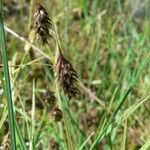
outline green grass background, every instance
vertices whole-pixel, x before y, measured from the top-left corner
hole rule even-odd
[[[41,1],[46,7],[48,11],[55,20],[57,24],[58,32],[62,46],[65,55],[73,65],[77,72],[82,85],[80,89],[81,94],[78,100],[74,99],[68,101],[62,94],[64,120],[61,123],[56,123],[50,115],[50,111],[48,105],[43,102],[42,95],[47,88],[55,91],[53,71],[49,61],[45,61],[46,59],[37,52],[34,52],[34,56],[30,53],[25,51],[25,43],[6,31],[6,42],[10,76],[11,90],[16,119],[14,123],[16,135],[16,141],[17,149],[37,149],[48,150],[51,144],[50,141],[53,137],[59,144],[60,150],[68,149],[71,150],[86,150],[90,149],[101,150],[133,150],[142,149],[140,150],[150,149],[150,116],[150,102],[149,104],[150,96],[150,13],[149,15],[150,2],[146,0],[141,1],[127,0],[113,0],[109,1],[101,0],[50,0]],[[21,0],[14,4],[9,1],[4,1],[4,24],[19,35],[28,39],[28,31],[32,15],[38,2],[33,0],[27,3],[25,0]],[[7,107],[6,98],[4,95],[3,74],[6,70],[1,65],[0,70],[0,144],[3,145],[8,131]],[[55,51],[55,47],[52,42],[51,48],[44,47],[38,42],[34,44],[42,50],[48,56],[50,51]],[[88,124],[94,117],[95,121],[89,127]],[[67,125],[65,129],[63,123],[67,119]],[[2,65],[2,58],[0,62]]]

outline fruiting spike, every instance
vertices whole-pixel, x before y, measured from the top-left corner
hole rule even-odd
[[[57,60],[56,67],[56,75],[58,79],[58,83],[59,82],[61,87],[62,87],[65,94],[67,94],[69,99],[72,97],[77,97],[77,96],[79,92],[78,88],[77,87],[77,76],[76,72],[73,68],[71,64],[68,60],[64,58],[63,54],[60,51],[60,53]]]

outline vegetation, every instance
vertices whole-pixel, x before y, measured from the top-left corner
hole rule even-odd
[[[144,0],[142,2],[133,0],[114,0],[110,1],[100,0],[78,0],[74,1],[64,0],[39,1],[29,0],[31,1],[23,0],[20,1],[10,0],[1,1],[0,10],[0,94],[0,145],[2,149],[33,150],[66,150],[113,150],[135,150],[139,149],[143,150],[150,149],[150,117],[149,104],[150,96],[150,17],[148,1]]]

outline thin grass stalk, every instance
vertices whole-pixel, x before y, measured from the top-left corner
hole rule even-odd
[[[32,93],[33,91],[32,98],[32,108],[31,121],[31,126],[30,139],[30,144],[29,149],[32,150],[34,146],[34,138],[35,124],[35,80],[33,80],[33,86]]]
[[[29,129],[29,124],[27,116],[24,105],[23,101],[20,95],[19,96],[19,91],[17,91],[16,87],[15,89],[16,95],[18,96],[21,106],[23,110],[24,117],[26,124],[27,128],[26,131],[29,137],[30,132]],[[17,131],[17,127],[16,125],[16,129]],[[15,121],[16,121],[16,120],[15,119]],[[21,134],[21,136],[22,136],[22,135]],[[22,139],[21,138],[21,140],[22,140]]]
[[[28,30],[29,31],[30,30],[30,26],[32,21],[32,12],[33,8],[34,0],[31,0],[30,2],[30,6],[29,17]]]
[[[49,55],[45,53],[40,49],[34,45],[26,39],[15,32],[9,28],[5,26],[4,25],[4,29],[9,33],[21,41],[24,42],[29,45],[34,49],[34,51],[40,54],[46,58],[50,60],[52,59],[48,56]]]
[[[127,136],[128,124],[128,120],[126,119],[124,123],[124,130],[123,139],[122,143],[121,150],[126,150],[127,148]]]
[[[66,142],[68,149],[72,150],[69,148],[71,148],[71,144],[69,142],[70,138],[67,128],[66,118],[64,112],[62,104],[62,102],[59,91],[59,87],[57,86],[59,86],[57,80],[55,80],[56,90],[56,92],[58,100],[58,104],[61,109],[63,113],[64,122],[66,133]],[[62,126],[60,127],[59,125],[59,127],[62,132]]]
[[[65,29],[64,27],[65,33],[65,44],[68,51],[68,48],[70,48],[70,41],[69,34],[68,29],[69,31],[68,27],[69,21],[69,9],[70,1],[66,0],[62,1],[64,2],[64,19],[65,17],[64,25]]]
[[[10,79],[8,63],[8,59],[6,49],[6,43],[4,29],[2,13],[3,11],[3,2],[4,1],[0,0],[0,42],[1,40],[0,44],[0,48],[2,57],[2,61],[4,66],[4,77],[5,79],[4,84],[4,88],[5,94],[7,101],[8,111],[9,127],[10,131],[11,145],[11,150],[16,150],[16,143],[15,130],[15,126],[14,117],[15,117],[14,113],[12,97],[11,88]]]
[[[57,28],[53,19],[52,23],[54,28],[54,32],[55,36],[54,37],[56,44],[56,51],[54,60],[54,64],[53,64],[54,66],[57,62],[57,60],[60,50],[61,50],[61,46],[59,38],[57,31]],[[61,98],[59,90],[59,86],[56,78],[55,81],[56,93],[58,100],[58,104],[60,108],[62,111],[63,112],[64,112]],[[68,134],[67,133],[69,132],[66,131],[66,146],[67,144],[68,149],[70,149],[69,138]],[[62,126],[59,125],[60,131],[62,135],[63,131]],[[65,131],[66,129],[67,131],[65,117],[64,118]]]
[[[74,138],[72,137],[78,133],[75,134],[75,132],[70,131],[74,129],[70,129],[73,127],[69,113],[71,112],[67,111],[68,108],[66,107],[69,107],[67,103],[67,98],[64,96],[62,96],[63,102],[64,100],[63,104],[63,108],[64,118],[63,116],[65,124],[65,129],[67,133],[67,139],[70,146],[70,149],[68,150],[77,150],[77,147],[76,138]]]
[[[79,150],[83,150],[83,149],[91,138],[94,134],[94,133],[93,131],[83,143],[80,147]]]
[[[19,69],[18,69],[14,78],[13,84],[14,83],[15,83],[19,74],[21,69],[22,69],[22,66],[28,54],[28,52],[26,52],[23,57],[21,61]]]
[[[68,122],[66,113],[63,106],[62,101],[59,90],[59,85],[57,79],[55,80],[56,88],[56,93],[58,97],[59,103],[59,105],[62,110],[64,115],[63,114],[65,128],[66,132],[66,138],[69,150],[74,150],[72,140],[71,142],[71,137],[69,129],[69,122]],[[55,65],[57,62],[58,55],[61,53],[61,45],[58,34],[57,29],[57,28],[54,21],[52,21],[54,29],[55,36],[55,40],[57,48],[56,50],[55,57]]]
[[[6,119],[8,114],[7,108],[6,104],[3,109],[2,118],[1,116],[0,125],[0,129],[1,129]]]

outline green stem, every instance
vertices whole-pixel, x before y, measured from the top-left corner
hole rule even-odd
[[[52,22],[54,30],[54,39],[56,43],[57,49],[55,55],[55,64],[57,61],[58,56],[61,52],[62,53],[60,40],[58,35],[57,28],[55,21],[53,20]]]
[[[30,31],[30,27],[32,20],[32,13],[34,0],[31,0],[30,2],[30,6],[29,17],[28,30],[29,31]]]
[[[74,150],[73,145],[71,141],[71,137],[69,129],[69,124],[67,118],[68,120],[67,116],[66,112],[65,112],[62,100],[60,95],[58,81],[57,83],[57,78],[55,81],[56,87],[56,91],[57,97],[59,101],[58,102],[59,106],[63,113],[63,117],[65,130],[66,134],[66,140],[67,146],[69,150]],[[57,49],[55,53],[55,57],[54,66],[56,65],[57,61],[59,55],[62,54],[61,45],[59,37],[57,30],[57,28],[54,20],[51,22],[53,23],[54,33],[54,39],[56,43]]]
[[[11,88],[10,79],[9,73],[8,60],[6,49],[6,43],[4,29],[2,13],[3,11],[3,2],[4,1],[0,0],[0,42],[1,40],[0,44],[0,48],[2,57],[2,61],[4,66],[4,76],[5,80],[4,83],[4,87],[5,95],[7,99],[8,110],[9,126],[10,130],[11,146],[11,150],[16,150],[16,144],[15,129],[14,116],[14,112],[12,98]]]

